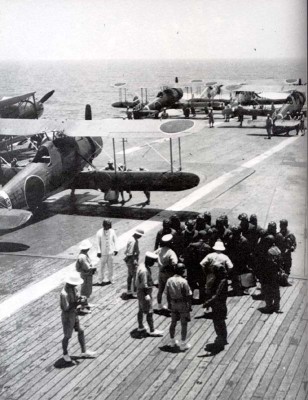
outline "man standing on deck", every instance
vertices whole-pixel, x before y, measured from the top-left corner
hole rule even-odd
[[[138,333],[147,332],[143,324],[143,314],[146,314],[146,319],[150,329],[149,335],[155,337],[163,335],[163,331],[161,331],[154,329],[153,314],[153,305],[152,292],[154,284],[151,272],[151,268],[155,263],[158,259],[158,255],[154,253],[147,251],[145,255],[145,261],[138,266],[136,274],[136,282],[137,294],[139,309],[137,316],[138,322]]]
[[[128,269],[127,284],[127,298],[136,298],[136,281],[135,283],[137,269],[139,261],[140,250],[139,249],[139,239],[144,236],[144,231],[140,229],[136,229],[134,233],[127,243],[125,253],[125,257],[124,259],[126,263]]]
[[[109,219],[103,221],[103,228],[98,231],[96,235],[98,243],[98,250],[97,257],[101,259],[100,266],[98,270],[98,284],[102,285],[107,284],[113,284],[113,256],[116,256],[118,253],[118,246],[116,233],[112,227],[111,221]],[[108,270],[106,275],[106,265]]]
[[[158,256],[159,273],[158,280],[158,286],[159,284],[157,296],[158,310],[162,310],[167,308],[162,306],[162,296],[168,279],[174,275],[174,267],[178,262],[178,258],[176,254],[172,249],[172,242],[173,238],[172,234],[167,234],[162,237],[161,242],[162,247],[158,248],[155,252]]]
[[[280,221],[280,231],[276,237],[276,243],[281,253],[283,263],[282,267],[286,274],[290,275],[292,264],[292,252],[294,252],[297,246],[295,235],[288,229],[288,222],[285,218]]]
[[[268,134],[267,139],[271,139],[272,133],[273,121],[269,114],[267,114],[266,124],[267,136]]]
[[[184,351],[190,348],[190,344],[186,342],[187,336],[187,326],[190,321],[190,315],[192,292],[186,280],[183,276],[185,272],[185,265],[182,263],[178,263],[175,267],[174,272],[175,272],[174,276],[168,279],[166,285],[166,294],[168,302],[171,308],[171,322],[169,332],[170,330],[171,346],[173,347],[177,345],[177,341],[175,339],[175,333],[177,321],[181,321],[181,337],[180,350]]]
[[[80,344],[81,350],[81,357],[94,357],[96,353],[89,350],[87,352],[86,348],[84,331],[80,324],[79,318],[77,314],[77,307],[82,304],[87,300],[79,296],[76,286],[82,284],[83,280],[77,272],[73,273],[65,279],[65,285],[61,292],[60,297],[60,305],[62,312],[61,317],[64,335],[62,342],[63,354],[63,358],[66,363],[72,362],[72,360],[68,353],[68,345],[74,329],[78,334],[78,340]]]
[[[213,322],[215,331],[217,336],[214,343],[210,343],[206,345],[205,350],[212,354],[216,354],[223,350],[225,345],[228,344],[227,339],[227,329],[225,321],[227,317],[227,305],[228,285],[227,272],[224,266],[220,266],[219,264],[213,264],[210,268],[211,274],[213,274],[213,280],[208,292],[208,300],[206,300],[203,307],[207,308],[210,307],[212,308],[213,316]]]

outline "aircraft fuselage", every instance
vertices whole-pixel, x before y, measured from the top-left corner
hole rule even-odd
[[[0,118],[8,118],[29,119],[37,119],[43,114],[44,108],[43,104],[39,102],[35,104],[31,101],[27,100],[22,102],[18,104],[11,105],[2,109],[0,109]]]
[[[26,166],[5,185],[0,193],[0,207],[11,209],[20,209],[27,208],[32,210],[36,208],[41,204],[43,200],[53,194],[69,188],[77,174],[87,165],[87,160],[91,162],[101,151],[102,142],[101,138],[97,138],[93,139],[89,137],[71,138],[66,136],[62,136],[46,142],[41,146],[33,160]]]

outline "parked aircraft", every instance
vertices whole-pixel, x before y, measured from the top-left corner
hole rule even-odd
[[[0,134],[9,135],[20,132],[26,135],[45,132],[45,138],[32,161],[19,171],[5,184],[0,192],[0,217],[3,221],[2,228],[11,229],[16,223],[21,224],[26,222],[45,199],[54,194],[69,188],[73,189],[98,189],[105,193],[110,190],[127,191],[172,191],[185,190],[197,186],[200,178],[195,174],[181,171],[172,172],[136,171],[117,171],[115,161],[115,171],[96,170],[92,163],[93,159],[101,152],[103,144],[101,136],[110,137],[170,137],[191,131],[196,122],[189,120],[173,120],[162,123],[156,120],[147,121],[146,126],[140,121],[119,120],[115,119],[98,121],[75,121],[21,120],[0,120]],[[92,171],[82,171],[86,165],[92,167]],[[28,213],[22,211],[19,218],[18,210],[29,209]],[[81,136],[86,132],[87,137]],[[14,218],[9,217],[14,214]]]
[[[286,116],[288,111],[292,116],[301,111],[306,101],[306,96],[302,92],[294,90],[290,93],[283,93],[281,99],[275,98],[270,99],[258,96],[254,93],[254,98],[247,92],[241,92],[240,103],[231,103],[229,108],[224,109],[222,112],[224,116],[237,116],[241,113],[244,115],[250,115],[255,117],[271,115],[276,120],[283,120]],[[281,104],[280,108],[275,108],[274,104]],[[263,107],[267,105],[272,105],[269,107]]]
[[[35,92],[28,93],[20,96],[10,97],[5,97],[0,100],[0,118],[8,118],[31,119],[36,119],[40,117],[43,113],[44,109],[44,103],[54,94],[54,89],[44,95],[38,102],[35,99]]]

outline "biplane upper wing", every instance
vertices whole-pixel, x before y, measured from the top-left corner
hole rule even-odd
[[[16,135],[31,136],[38,133],[55,131],[60,132],[68,136],[77,137],[100,137],[121,138],[125,137],[146,138],[178,137],[197,132],[202,129],[204,123],[201,121],[186,119],[171,119],[163,121],[157,120],[132,120],[114,119],[92,120],[49,120],[45,119],[35,120],[0,119],[0,135],[12,136]]]
[[[0,100],[0,109],[7,107],[28,99],[29,97],[34,96],[35,92],[31,92],[26,94],[18,96],[7,98]]]

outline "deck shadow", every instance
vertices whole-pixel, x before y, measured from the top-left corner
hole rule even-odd
[[[10,253],[11,252],[15,252],[24,251],[30,248],[30,246],[21,243],[9,242],[0,242],[0,252]]]

